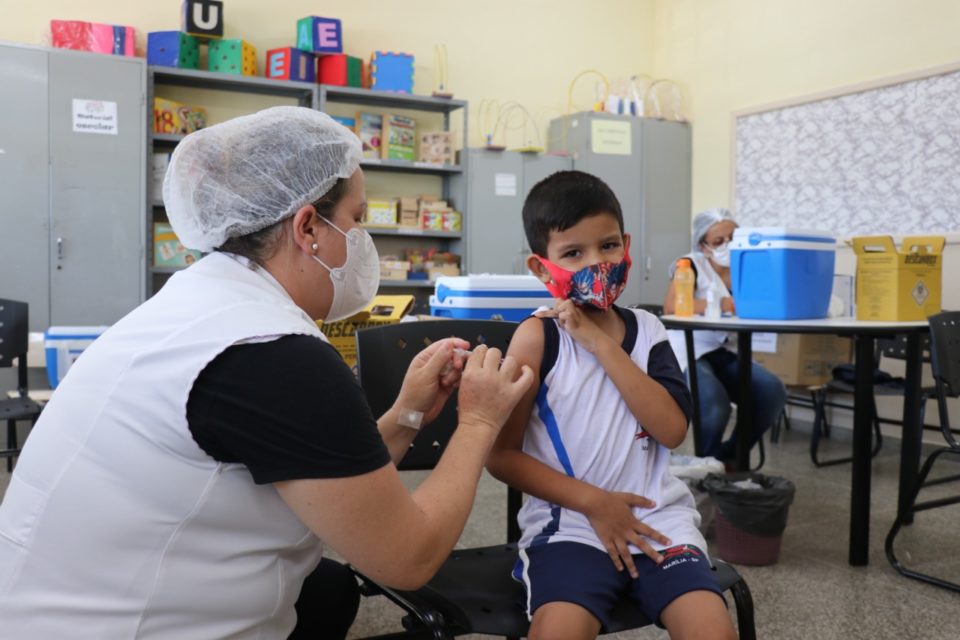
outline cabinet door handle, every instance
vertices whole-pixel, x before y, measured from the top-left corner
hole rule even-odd
[[[57,258],[62,260],[64,256],[63,245],[63,237],[58,237],[56,241],[57,243]]]
[[[648,255],[645,262],[645,275],[648,280],[652,270],[652,256]]]

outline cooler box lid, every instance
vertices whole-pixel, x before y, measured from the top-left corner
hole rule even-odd
[[[748,251],[753,250],[786,249],[835,250],[837,242],[835,237],[832,233],[818,230],[783,227],[745,227],[736,229],[730,246],[732,250]]]
[[[541,298],[545,300],[552,300],[552,296],[541,282],[533,275],[497,275],[483,274],[481,275],[455,276],[441,276],[436,279],[435,295],[437,300],[442,303],[449,297],[460,297],[465,298],[478,297],[512,298]]]

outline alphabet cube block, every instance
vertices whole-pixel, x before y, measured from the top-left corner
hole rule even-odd
[[[135,31],[132,27],[77,21],[51,20],[52,47],[109,54],[134,56]]]
[[[414,56],[410,54],[377,51],[372,55],[370,67],[370,88],[376,90],[412,93],[414,76]]]
[[[223,2],[219,0],[184,0],[181,12],[181,31],[199,38],[203,41],[222,38],[224,34],[224,21]]]
[[[211,40],[208,49],[208,67],[209,71],[255,76],[257,71],[256,54],[256,49],[244,40],[236,39],[223,39],[221,40]]]
[[[160,32],[150,32],[148,36],[147,59],[149,65],[174,67],[188,69],[199,69],[199,40],[193,36],[179,31],[162,31]]]
[[[314,57],[311,53],[295,48],[289,47],[287,48],[275,49],[267,51],[265,74],[268,78],[300,81],[307,82],[316,82]]]
[[[342,28],[341,21],[337,19],[308,16],[297,21],[297,35],[296,46],[301,50],[324,54],[343,53]]]
[[[319,83],[340,86],[363,87],[363,61],[359,58],[343,54],[319,56],[317,74]]]

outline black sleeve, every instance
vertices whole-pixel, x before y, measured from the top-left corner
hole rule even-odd
[[[187,421],[194,439],[205,452],[219,462],[246,464],[257,484],[297,479],[348,477],[362,474],[382,467],[390,462],[389,453],[380,435],[363,391],[350,370],[333,347],[314,336],[290,335],[269,342],[235,345],[225,350],[206,366],[194,383],[187,405]]]
[[[688,423],[691,419],[693,411],[692,398],[686,383],[685,377],[681,371],[675,355],[668,341],[664,340],[657,343],[650,349],[647,367],[647,374],[665,388],[686,416]]]

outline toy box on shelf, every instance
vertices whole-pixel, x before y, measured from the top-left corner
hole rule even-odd
[[[154,97],[154,133],[165,134],[187,134],[205,127],[207,119],[207,111],[201,107],[191,106],[162,98]]]
[[[455,157],[453,132],[449,131],[434,131],[420,134],[419,157],[419,161],[436,164],[455,164]]]
[[[256,48],[244,40],[238,39],[211,40],[208,46],[208,71],[251,76],[255,76],[257,72]]]
[[[224,19],[223,2],[219,0],[184,0],[181,9],[181,31],[191,35],[205,42],[209,40],[222,38],[224,34]]]
[[[363,61],[359,58],[344,54],[320,55],[317,62],[317,77],[320,84],[355,87],[359,88],[364,86],[363,79]]]
[[[381,147],[381,155],[383,159],[394,160],[415,160],[416,143],[415,139],[416,129],[416,121],[409,117],[391,114],[383,115],[383,129]]]
[[[370,88],[376,90],[409,93],[413,93],[414,75],[414,58],[412,54],[377,51],[372,56],[370,66]]]
[[[52,47],[125,56],[135,56],[135,31],[133,27],[79,21],[59,20],[50,20]]]
[[[308,82],[315,82],[316,76],[315,55],[292,47],[286,47],[267,51],[266,58],[265,74],[267,78]]]
[[[338,54],[343,52],[342,25],[339,19],[308,16],[297,21],[297,39],[296,44],[297,48],[319,54]]]
[[[405,260],[389,259],[380,259],[380,275],[381,281],[387,281],[406,280],[411,269],[411,262]]]
[[[371,226],[387,226],[392,227],[397,225],[397,201],[392,199],[369,199],[367,202],[367,207],[365,223]]]
[[[199,47],[199,40],[195,37],[181,31],[159,31],[148,33],[147,59],[148,65],[173,67],[184,69],[199,69],[200,54]]]
[[[379,114],[362,112],[358,112],[355,119],[356,125],[356,132],[362,143],[362,153],[364,158],[379,159],[381,156],[383,129],[383,116]]]
[[[202,254],[198,251],[185,248],[179,240],[169,223],[154,223],[154,267],[186,267],[200,259]]]

